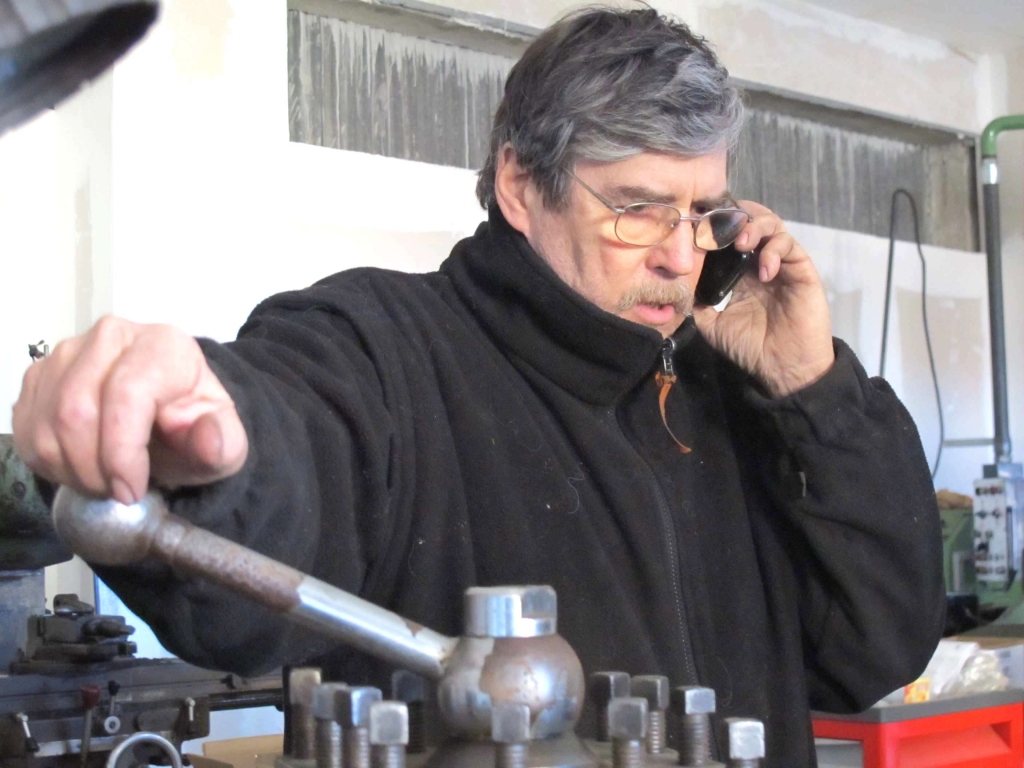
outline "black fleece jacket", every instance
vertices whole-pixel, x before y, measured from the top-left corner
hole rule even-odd
[[[277,295],[258,306],[233,344],[201,343],[212,366],[234,397],[250,439],[250,455],[240,475],[209,487],[176,493],[174,510],[195,522],[445,633],[459,634],[462,591],[473,584],[547,583],[559,592],[559,630],[577,650],[587,673],[607,668],[669,676],[674,685],[699,682],[717,690],[719,713],[764,719],[771,766],[790,768],[815,764],[808,709],[860,710],[919,675],[940,636],[944,603],[938,516],[927,466],[912,419],[883,380],[869,379],[847,346],[836,340],[836,365],[822,379],[796,394],[774,400],[706,344],[689,321],[677,332],[674,364],[678,379],[666,402],[668,425],[693,452],[681,454],[661,420],[654,376],[663,362],[661,334],[603,312],[570,290],[495,212],[475,235],[459,243],[438,272],[419,276],[364,268],[335,275],[306,290]],[[183,580],[162,566],[99,570],[170,649],[192,663],[246,673],[317,657],[339,680],[380,682],[383,666],[322,641],[244,600],[198,580]]]

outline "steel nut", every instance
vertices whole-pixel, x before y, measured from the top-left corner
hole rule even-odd
[[[696,686],[681,686],[673,689],[671,695],[672,708],[680,714],[687,715],[710,714],[716,712],[716,701],[714,689]]]
[[[608,727],[609,737],[613,740],[622,740],[635,741],[645,739],[647,731],[647,724],[648,704],[646,699],[635,697],[619,697],[611,700],[608,705]]]
[[[666,710],[669,704],[670,688],[668,677],[660,675],[645,675],[633,677],[630,681],[630,696],[647,699],[649,710]]]
[[[494,742],[501,744],[515,744],[524,743],[530,740],[530,711],[527,705],[514,702],[506,701],[492,703],[492,726],[491,735]]]
[[[765,758],[765,735],[763,723],[758,720],[746,718],[727,718],[725,722],[727,723],[729,740],[729,754],[731,760],[748,760]]]
[[[378,688],[360,686],[347,688],[339,694],[337,719],[343,728],[367,728],[369,724],[370,709],[373,704],[382,700],[382,693]]]
[[[369,708],[369,740],[371,745],[388,746],[408,745],[409,737],[409,726],[408,707],[404,702],[392,701],[374,701]]]

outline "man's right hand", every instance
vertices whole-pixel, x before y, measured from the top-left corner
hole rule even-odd
[[[61,342],[48,357],[29,366],[13,413],[14,445],[28,466],[47,479],[97,497],[112,497],[125,504],[141,500],[151,481],[164,488],[204,484],[233,475],[243,467],[248,451],[247,437],[233,401],[209,366],[196,340],[175,328],[159,325],[142,325],[111,317],[102,318],[87,334]]]

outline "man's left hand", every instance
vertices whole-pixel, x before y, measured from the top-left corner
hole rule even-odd
[[[751,201],[740,201],[739,205],[754,217],[735,242],[740,251],[758,251],[758,273],[744,275],[735,288],[729,305],[720,313],[707,306],[694,306],[694,317],[701,332],[712,345],[762,382],[774,397],[781,397],[803,388],[822,377],[832,366],[834,359],[829,309],[823,285],[808,254],[786,230],[782,220],[766,207]],[[715,258],[712,251],[706,258]]]

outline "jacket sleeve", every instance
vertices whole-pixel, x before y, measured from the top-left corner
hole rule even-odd
[[[388,478],[392,423],[378,370],[388,353],[375,348],[336,312],[307,302],[299,307],[278,299],[271,308],[257,309],[234,343],[223,345],[206,340],[199,341],[211,366],[233,397],[249,438],[248,458],[240,474],[209,486],[171,493],[172,511],[200,526],[357,594],[373,590],[374,562],[393,534]],[[97,572],[154,631],[167,648],[185,660],[201,666],[251,674],[315,656],[327,650],[326,643],[251,602],[202,580],[184,577],[159,564],[147,563],[127,568],[97,568]],[[374,311],[356,306],[351,311]]]
[[[941,635],[945,610],[940,523],[931,477],[915,424],[884,379],[868,377],[850,349],[837,339],[835,365],[821,380],[787,397],[773,400],[748,384],[746,398],[764,427],[760,466],[776,519],[772,523],[791,572],[785,575],[797,595],[811,708],[839,712],[864,710],[895,689],[914,680],[923,671]]]

